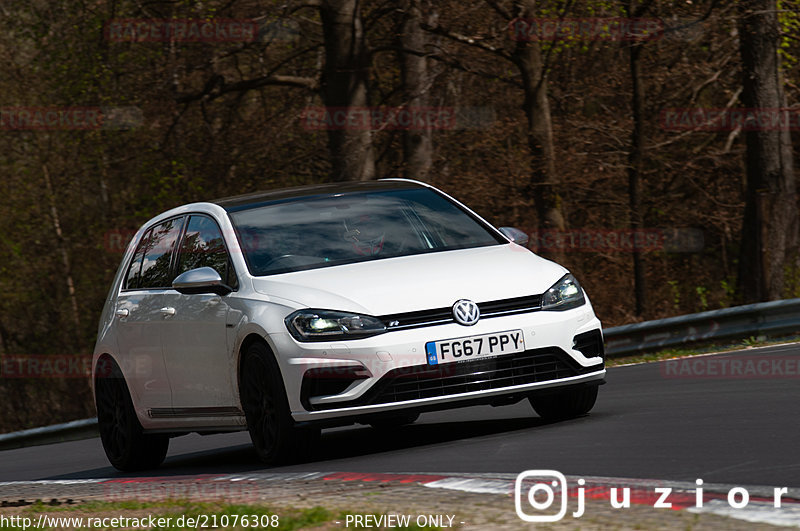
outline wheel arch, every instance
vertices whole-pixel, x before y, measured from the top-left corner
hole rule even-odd
[[[260,343],[265,346],[270,356],[272,356],[280,372],[280,365],[277,361],[274,348],[270,343],[265,336],[255,332],[250,332],[243,338],[237,351],[236,370],[236,392],[240,407],[242,406],[241,400],[242,372],[242,365],[245,353],[253,344]],[[282,373],[279,377],[283,378]]]
[[[93,395],[96,393],[96,383],[101,374],[109,372],[112,363],[118,367],[123,374],[123,379],[125,376],[121,365],[111,353],[107,352],[103,352],[95,357],[91,371],[91,383]]]
[[[109,374],[114,365],[122,375],[122,379],[130,399],[133,405],[135,413],[140,424],[142,423],[141,411],[138,408],[139,398],[134,389],[130,383],[130,375],[126,373],[126,369],[125,364],[120,362],[112,353],[105,352],[96,356],[92,369],[91,384],[94,402],[96,406],[96,388],[97,380],[104,374]]]

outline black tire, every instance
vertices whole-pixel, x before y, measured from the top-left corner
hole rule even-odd
[[[259,457],[266,464],[275,465],[299,458],[308,454],[319,440],[320,429],[296,427],[290,413],[284,385],[277,363],[266,345],[257,341],[248,347],[243,355],[240,374],[240,396],[252,442]]]
[[[550,394],[536,395],[529,396],[529,401],[538,415],[547,420],[562,420],[577,417],[588,413],[593,407],[596,401],[598,393],[598,386],[583,386],[575,388],[567,389]]]
[[[100,366],[95,382],[96,388],[95,395],[99,429],[102,443],[108,460],[116,469],[128,472],[157,468],[165,459],[169,444],[169,437],[165,435],[157,435],[145,434],[134,410],[127,385],[120,369],[113,361],[107,360]]]
[[[380,429],[382,430],[391,429],[407,425],[412,424],[419,418],[420,413],[400,413],[398,414],[377,418],[368,423],[375,429]]]

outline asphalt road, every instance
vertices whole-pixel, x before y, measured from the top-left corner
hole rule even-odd
[[[664,362],[610,369],[594,410],[586,417],[558,423],[544,423],[535,414],[526,402],[499,408],[484,406],[423,415],[417,423],[386,434],[364,426],[324,431],[319,451],[302,463],[270,470],[274,472],[306,471],[518,473],[527,469],[554,469],[569,475],[599,476],[692,481],[701,477],[705,482],[800,487],[799,417],[800,403],[800,345],[787,345],[734,353],[692,358],[694,365],[667,366]],[[116,477],[123,476],[108,465],[98,439],[86,440],[0,452],[0,481]],[[250,447],[247,433],[201,437],[194,435],[173,439],[166,463],[149,476],[192,475],[265,471]],[[738,359],[744,371],[748,360],[768,371],[755,377],[733,378],[719,374]],[[696,373],[717,372],[703,377],[686,377],[687,368]]]

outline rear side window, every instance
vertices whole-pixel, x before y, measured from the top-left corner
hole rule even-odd
[[[153,228],[151,238],[145,244],[145,249],[141,272],[141,288],[165,288],[170,286],[174,276],[170,274],[170,270],[172,254],[180,234],[183,218],[175,218],[167,221]]]
[[[171,272],[172,253],[175,247],[182,226],[183,218],[176,218],[164,222],[154,227],[145,234],[138,246],[129,269],[126,284],[126,289],[153,288],[166,288],[170,286],[174,276]]]
[[[215,221],[208,216],[200,215],[191,215],[182,242],[178,262],[177,274],[201,267],[210,267],[216,270],[225,283],[232,287],[236,287],[236,276],[233,270],[230,258],[226,248],[221,230]]]
[[[142,243],[140,243],[135,252],[127,273],[125,287],[127,289],[136,289],[140,287],[141,269],[145,248],[144,242],[148,241],[151,237],[152,230],[148,230],[142,238]]]

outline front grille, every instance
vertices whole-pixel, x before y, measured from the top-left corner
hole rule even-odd
[[[454,322],[453,316],[451,308],[443,308],[441,309],[427,310],[397,314],[379,317],[384,323],[389,330],[395,330],[416,328]]]
[[[580,366],[558,347],[548,347],[500,357],[433,366],[423,365],[395,369],[385,375],[367,394],[354,401],[315,405],[315,409],[337,408],[389,403],[446,396],[469,392],[489,390],[560,379],[598,371],[603,368],[603,363],[586,368]]]
[[[386,326],[389,331],[424,327],[455,322],[453,316],[451,307],[387,315],[379,318]],[[528,296],[478,303],[481,314],[481,319],[537,311],[541,309],[541,295]]]
[[[542,297],[541,295],[530,296],[480,303],[481,316],[490,317],[500,315],[504,315],[537,311],[541,309]]]

